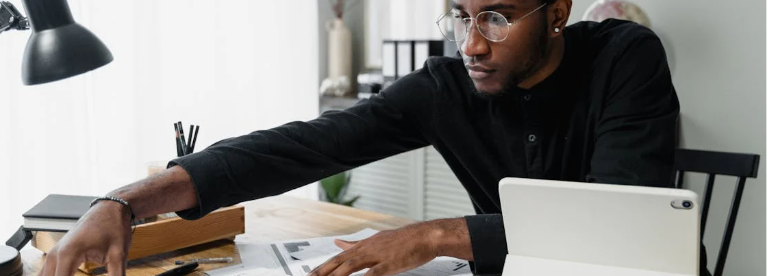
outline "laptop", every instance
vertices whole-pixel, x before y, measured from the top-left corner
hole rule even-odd
[[[499,185],[508,252],[502,276],[553,276],[557,275],[594,276],[697,276],[699,271],[700,236],[699,231],[699,207],[696,194],[689,190],[632,186],[511,178],[503,178]]]

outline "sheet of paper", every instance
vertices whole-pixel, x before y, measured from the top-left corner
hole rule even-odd
[[[275,270],[263,268],[253,268],[251,269],[245,269],[234,273],[233,276],[285,276],[287,275],[278,270]]]
[[[367,228],[353,234],[341,236],[329,237],[325,237],[309,240],[309,245],[301,248],[296,251],[290,252],[290,256],[298,260],[309,261],[320,258],[324,261],[344,251],[334,244],[334,239],[339,239],[349,241],[359,241],[370,237],[378,232],[377,230]]]
[[[343,251],[334,244],[334,239],[340,239],[350,241],[357,241],[370,237],[379,231],[371,229],[365,229],[358,232],[348,235],[284,241],[267,244],[254,243],[244,239],[235,239],[243,263],[207,272],[211,276],[249,276],[253,275],[280,276],[304,276],[312,269],[320,265],[330,258]],[[461,276],[471,275],[467,261],[446,257],[440,257],[422,266],[398,275],[407,276],[413,276],[454,275]],[[363,270],[352,275],[360,276],[364,274],[367,270]]]

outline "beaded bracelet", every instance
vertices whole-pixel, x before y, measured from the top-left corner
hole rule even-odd
[[[97,203],[100,201],[105,200],[113,201],[128,207],[131,216],[130,218],[133,226],[135,218],[135,216],[133,210],[128,202],[120,198],[116,197],[108,196],[103,196],[105,197],[100,197],[95,199],[90,203],[90,207],[92,207]],[[133,234],[133,230],[132,228],[132,232]]]

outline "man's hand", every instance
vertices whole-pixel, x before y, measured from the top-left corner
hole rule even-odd
[[[80,219],[74,228],[67,233],[47,255],[44,266],[38,275],[72,276],[77,270],[79,265],[85,261],[101,264],[106,266],[109,276],[116,276],[125,275],[128,250],[131,243],[131,229],[130,214],[126,207],[116,202],[100,201]]]
[[[86,261],[104,265],[107,269],[109,276],[125,275],[128,251],[131,243],[131,214],[127,207],[119,203],[103,200],[94,205],[84,216],[80,218],[75,227],[68,232],[46,256],[44,265],[38,275],[45,276],[70,276],[74,274],[80,264]],[[137,218],[146,218],[157,214],[187,209],[198,205],[197,195],[189,175],[186,171],[179,166],[175,166],[153,176],[115,190],[109,194],[123,199],[131,204],[131,208]]]
[[[394,230],[383,231],[365,240],[354,242],[335,240],[336,245],[345,250],[312,271],[309,276],[346,276],[366,268],[370,269],[364,276],[371,276],[392,275],[407,271],[422,265],[439,256],[451,256],[467,260],[473,260],[468,230],[464,218],[429,221],[411,225]]]

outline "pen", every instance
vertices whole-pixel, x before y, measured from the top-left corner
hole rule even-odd
[[[198,263],[194,262],[185,265],[174,268],[157,275],[155,276],[180,276],[185,275],[191,272],[197,268],[198,267]]]
[[[177,152],[177,156],[179,157],[183,156],[183,154],[181,145],[181,141],[179,135],[179,131],[178,126],[175,122],[174,126],[175,132],[175,139]]]
[[[181,260],[174,261],[176,265],[181,265],[186,263],[195,262],[202,264],[211,263],[228,263],[233,262],[233,258],[231,257],[224,257],[220,258],[206,258],[192,259],[186,262]]]

